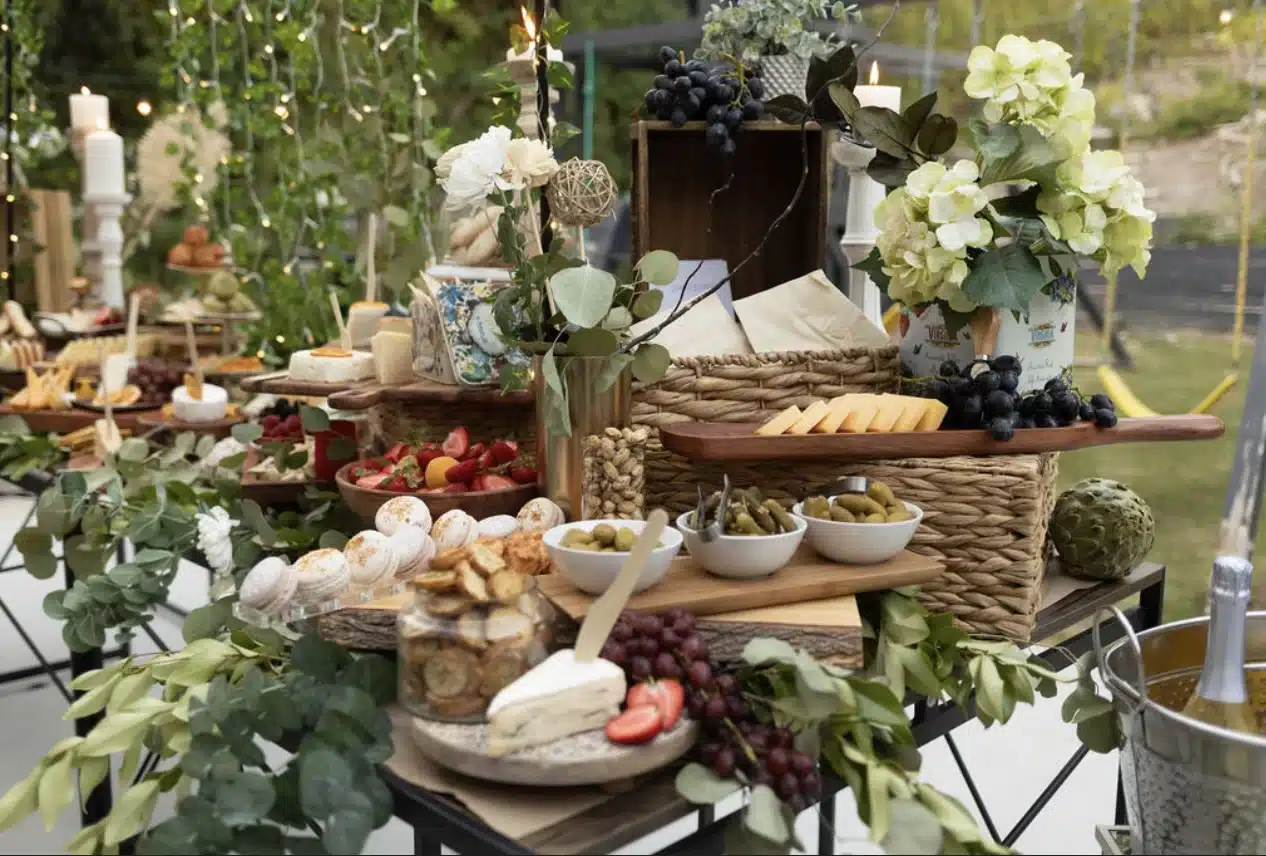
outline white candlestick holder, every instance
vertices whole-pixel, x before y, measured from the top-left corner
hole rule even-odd
[[[133,199],[129,193],[115,194],[91,194],[84,197],[85,205],[94,209],[98,225],[94,244],[100,258],[100,278],[98,284],[98,296],[104,306],[123,308],[125,303],[122,275],[122,250],[124,238],[120,223],[124,208]]]
[[[883,316],[879,289],[864,272],[852,269],[851,266],[865,259],[875,246],[878,230],[874,223],[874,210],[886,196],[886,189],[867,175],[866,169],[875,153],[875,149],[858,143],[846,137],[840,137],[832,147],[832,155],[837,162],[848,169],[849,179],[845,229],[839,245],[850,263],[848,296],[871,321],[882,328]]]

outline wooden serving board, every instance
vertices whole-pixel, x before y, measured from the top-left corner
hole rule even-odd
[[[407,384],[391,385],[372,383],[332,394],[329,398],[329,404],[336,409],[353,411],[367,409],[383,402],[396,401],[448,404],[503,404],[507,406],[531,407],[535,397],[531,390],[503,394],[497,387],[469,387],[453,384],[445,384],[423,379],[418,379]]]
[[[331,491],[336,489],[334,482],[308,481],[296,481],[290,482],[262,480],[252,474],[245,474],[240,482],[241,498],[253,500],[262,506],[277,505],[295,505],[310,487]]]
[[[480,724],[450,724],[413,717],[411,732],[420,751],[437,764],[473,778],[509,784],[537,787],[565,787],[608,784],[632,779],[673,763],[691,750],[698,735],[699,723],[683,718],[673,730],[659,735],[645,745],[627,746],[610,743],[601,729],[571,736],[540,747],[533,747],[500,757],[486,755],[487,726]]]
[[[23,419],[32,432],[65,434],[94,424],[96,420],[103,418],[103,413],[76,408],[58,411],[54,410],[39,410],[35,411],[17,410],[7,405],[0,405],[0,416],[9,415],[17,415]],[[158,414],[157,410],[119,412],[114,415],[115,424],[122,430],[132,430],[136,428],[140,416],[147,414]]]
[[[806,544],[802,544],[787,565],[768,577],[752,580],[737,580],[720,577],[706,571],[687,555],[676,558],[662,582],[629,598],[628,608],[656,613],[678,606],[700,616],[791,604],[866,591],[888,589],[928,581],[939,575],[943,569],[942,564],[907,550],[883,564],[868,566],[843,565],[823,559]],[[582,619],[595,599],[576,588],[561,575],[556,573],[538,577],[538,585],[545,596],[575,620]]]
[[[761,423],[725,423],[683,422],[660,427],[660,437],[664,448],[689,459],[727,461],[818,459],[856,459],[1006,455],[1066,451],[1087,447],[1123,443],[1216,439],[1224,433],[1225,425],[1219,418],[1208,415],[1184,415],[1121,419],[1114,428],[1101,428],[1087,422],[1060,428],[1017,430],[1012,441],[995,441],[986,430],[946,430],[922,432],[759,436],[755,432]]]
[[[287,370],[254,375],[243,379],[240,383],[242,390],[253,393],[268,393],[280,395],[294,395],[316,397],[327,397],[336,393],[365,386],[375,382],[370,379],[348,383],[334,383],[292,380]]]
[[[707,641],[712,654],[722,661],[737,661],[749,639],[762,636],[780,638],[822,660],[847,668],[860,668],[863,662],[861,621],[855,597],[846,595],[780,606],[758,608],[703,617],[697,621],[697,631]],[[402,593],[353,608],[319,616],[316,620],[319,633],[326,639],[356,650],[397,650],[396,615],[413,597],[408,593]],[[565,639],[573,637],[579,623],[562,613],[567,620],[559,635]]]
[[[228,437],[233,426],[244,421],[241,415],[225,417],[215,421],[195,423],[187,423],[165,418],[161,410],[149,410],[138,415],[137,422],[141,428],[149,430],[163,428],[168,429],[175,433],[193,432],[200,434],[208,434],[217,438]]]

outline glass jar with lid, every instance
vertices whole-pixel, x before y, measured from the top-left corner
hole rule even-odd
[[[438,574],[423,574],[409,584],[414,594],[397,618],[399,701],[416,716],[448,722],[478,723],[485,721],[488,703],[501,689],[544,660],[553,651],[558,613],[538,589],[535,578],[506,570],[482,580],[482,587],[469,578],[450,588]],[[451,573],[454,578],[473,572],[468,568]]]

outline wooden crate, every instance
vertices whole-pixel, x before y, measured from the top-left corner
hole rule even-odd
[[[669,250],[683,259],[725,259],[731,271],[758,246],[764,233],[789,203],[800,180],[803,164],[800,127],[772,121],[747,123],[737,138],[737,153],[728,159],[706,145],[704,122],[691,122],[679,129],[660,121],[637,121],[632,128],[633,167],[632,204],[634,259],[653,249]],[[731,282],[734,299],[749,296],[822,267],[826,258],[825,235],[830,183],[827,134],[813,125],[807,135],[808,172],[799,202],[766,243],[763,250]],[[732,170],[734,176],[729,188],[717,195],[709,215],[710,194],[724,185]]]

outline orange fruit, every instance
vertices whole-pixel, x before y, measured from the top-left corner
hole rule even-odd
[[[452,457],[442,456],[430,461],[426,468],[425,477],[426,484],[430,488],[442,488],[448,485],[445,475],[450,468],[457,465],[458,461]]]

